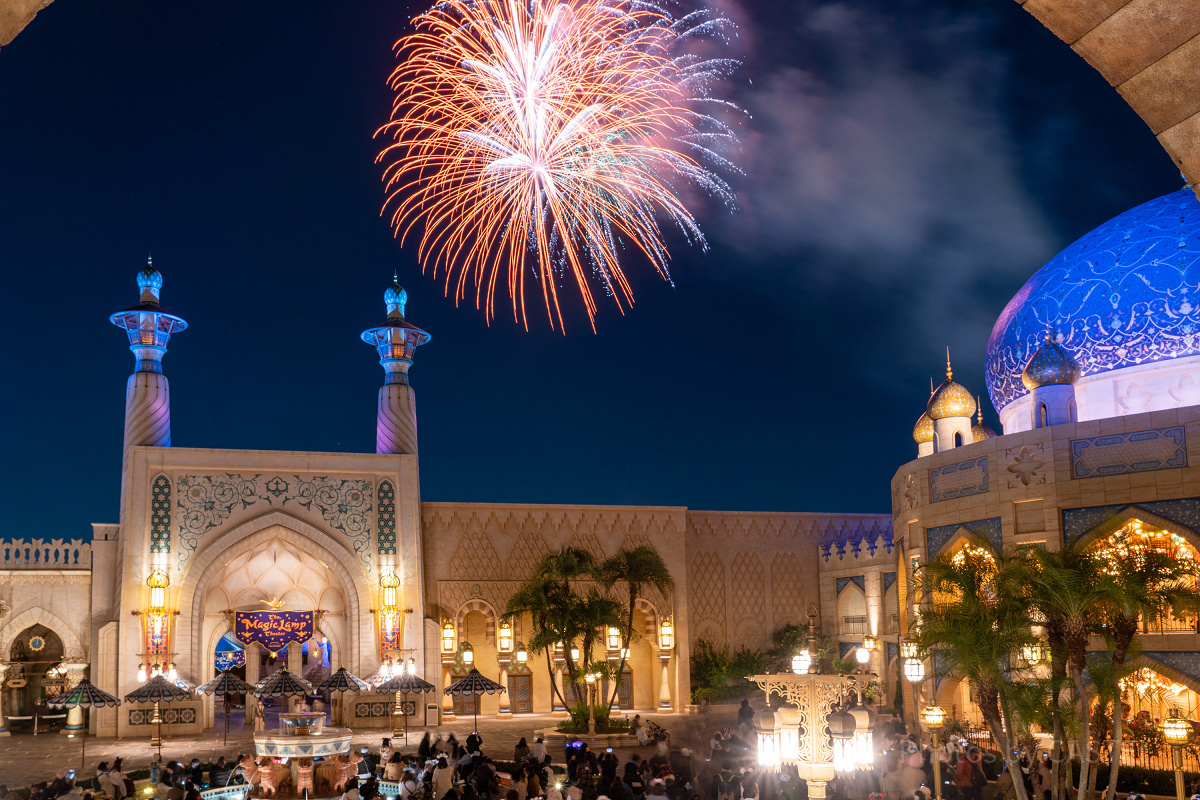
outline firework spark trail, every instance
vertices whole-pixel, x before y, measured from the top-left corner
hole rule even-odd
[[[414,30],[395,45],[401,62],[389,80],[395,95],[391,120],[376,133],[393,139],[376,160],[386,163],[384,178],[392,226],[401,240],[419,229],[418,260],[462,300],[473,285],[476,302],[492,320],[499,280],[503,275],[515,317],[526,324],[526,277],[535,276],[552,326],[564,324],[556,278],[570,274],[578,288],[594,331],[593,279],[623,309],[634,300],[619,257],[625,248],[640,251],[667,281],[669,256],[656,217],[669,218],[691,242],[707,247],[696,220],[680,198],[680,189],[693,184],[724,204],[732,202],[729,187],[710,168],[733,168],[718,152],[734,141],[733,131],[703,109],[733,107],[708,95],[709,88],[738,65],[730,59],[707,59],[679,51],[684,40],[722,35],[729,22],[702,11],[675,19],[660,5],[630,0],[449,0],[414,18]]]

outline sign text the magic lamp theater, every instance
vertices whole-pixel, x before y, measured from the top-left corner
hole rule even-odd
[[[313,637],[315,613],[311,611],[297,612],[235,612],[234,636],[245,646],[255,641],[273,653],[284,650],[288,644],[305,642]]]

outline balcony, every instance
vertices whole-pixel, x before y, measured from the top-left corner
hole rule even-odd
[[[1148,620],[1144,618],[1141,621],[1141,632],[1145,634],[1186,633],[1195,633],[1199,632],[1196,618],[1192,617],[1178,618],[1170,614]]]
[[[869,631],[867,615],[854,615],[850,616],[842,616],[841,621],[840,634],[849,636],[866,635]]]

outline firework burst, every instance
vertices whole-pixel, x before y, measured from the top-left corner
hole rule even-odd
[[[528,327],[526,280],[537,283],[552,327],[564,325],[558,282],[575,283],[594,329],[594,286],[613,298],[622,310],[634,301],[621,256],[640,252],[667,281],[669,254],[657,219],[669,219],[692,242],[706,248],[704,237],[680,194],[691,186],[728,205],[731,190],[712,168],[733,168],[720,154],[735,138],[711,109],[732,106],[709,95],[710,89],[736,66],[734,61],[686,53],[688,41],[721,36],[728,21],[701,11],[675,19],[660,5],[628,0],[449,0],[414,18],[414,30],[395,45],[401,62],[389,80],[396,93],[391,120],[376,133],[392,139],[376,160],[385,164],[386,212],[400,240],[419,234],[418,260],[461,299],[472,293],[491,320],[498,291],[508,290],[514,316]]]

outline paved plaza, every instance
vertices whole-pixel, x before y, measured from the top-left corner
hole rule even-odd
[[[0,739],[0,783],[21,787],[52,778],[59,767],[80,768],[80,740],[57,734],[22,734]],[[194,757],[208,763],[223,755],[230,759],[253,748],[252,732],[244,727],[231,728],[227,744],[222,742],[222,728],[219,718],[217,727],[199,736],[164,736],[163,758],[187,762]],[[732,705],[713,706],[708,716],[643,714],[643,719],[653,719],[671,732],[673,745],[692,748],[700,759],[708,755],[708,741],[712,730],[736,723],[737,706]],[[487,755],[497,760],[510,760],[518,740],[524,736],[532,743],[535,730],[551,729],[562,719],[545,714],[526,714],[511,719],[479,718],[478,725]],[[155,751],[150,748],[148,736],[117,738],[87,738],[87,774],[96,763],[122,757],[127,772],[148,767]],[[448,735],[452,733],[461,743],[471,731],[474,723],[469,719],[456,719],[438,727],[410,727],[408,750],[414,751],[426,730]],[[376,754],[386,730],[356,730],[353,747],[367,746]],[[558,762],[564,754],[552,751],[552,755]],[[404,750],[402,737],[394,742]],[[651,747],[636,749],[647,755]],[[621,751],[622,756],[634,750]]]

